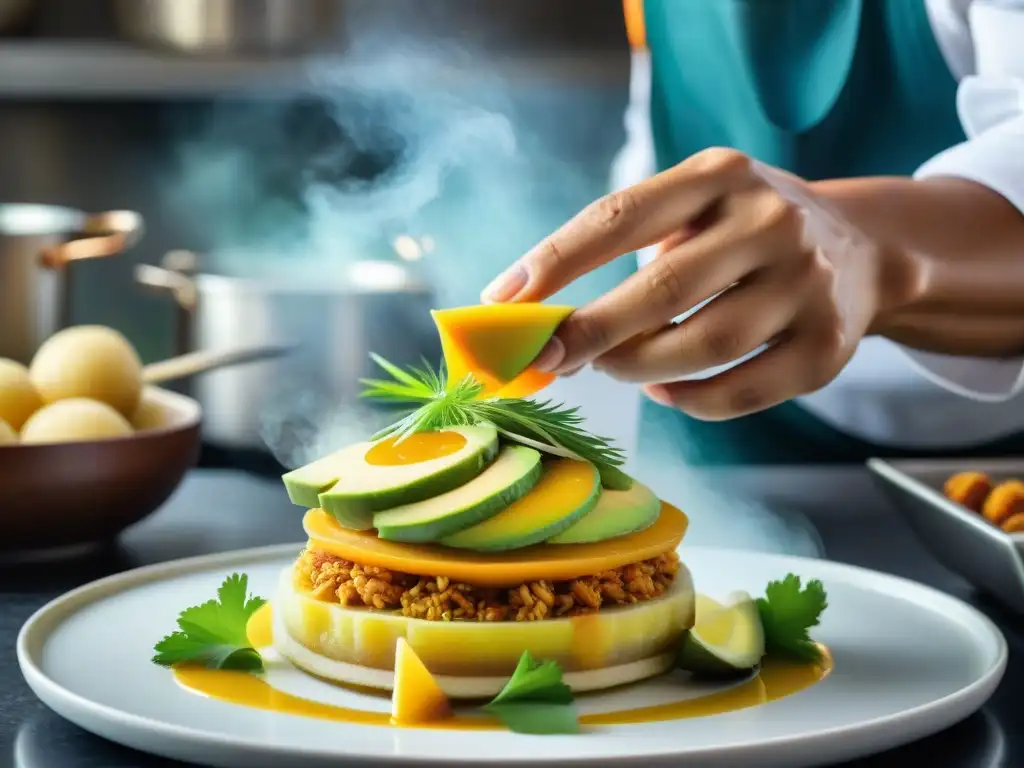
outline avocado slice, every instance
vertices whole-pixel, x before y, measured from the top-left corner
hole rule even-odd
[[[637,532],[648,527],[658,520],[661,509],[661,502],[649,487],[633,480],[629,490],[603,490],[594,508],[565,531],[547,540],[548,544],[576,544],[600,541]]]
[[[531,491],[489,519],[440,539],[441,543],[450,547],[486,552],[516,549],[539,543],[565,530],[593,508],[601,493],[599,472],[592,463],[572,459],[559,459],[544,463],[544,473]]]
[[[677,666],[696,675],[708,677],[732,677],[747,674],[757,667],[765,653],[764,631],[757,605],[748,593],[736,592],[728,597],[725,604],[721,604],[703,595],[697,595],[695,605],[695,624],[684,636],[678,651]]]
[[[368,452],[381,441],[360,443],[350,446],[284,475],[283,480],[292,503],[311,508],[320,507],[332,515],[345,527],[360,530],[372,529],[374,512],[426,499],[452,490],[477,476],[498,454],[498,437],[495,428],[489,424],[451,428],[443,431],[456,433],[465,438],[465,444],[459,449],[440,457],[404,464],[374,464],[367,460]]]
[[[521,446],[508,446],[501,449],[496,459],[478,475],[461,486],[437,496],[375,513],[373,517],[373,525],[380,539],[417,543],[434,541],[490,518],[530,491],[537,483],[542,473],[540,453],[534,449]]]

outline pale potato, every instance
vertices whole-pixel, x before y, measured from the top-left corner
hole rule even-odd
[[[0,446],[14,444],[18,442],[18,433],[4,420],[0,419]]]
[[[21,442],[25,444],[54,443],[99,440],[121,437],[133,434],[131,424],[119,413],[107,404],[83,398],[69,398],[45,406],[30,417],[23,427],[21,433]]]
[[[36,354],[30,367],[30,377],[44,403],[52,403],[71,398],[86,398],[108,404],[127,418],[133,414],[139,403],[142,387],[142,365],[137,353],[125,337],[113,329],[100,326],[77,326],[60,331],[44,342]]]
[[[16,361],[0,357],[0,420],[15,431],[20,430],[25,421],[43,404],[31,380],[28,369]]]
[[[162,428],[170,424],[170,418],[164,405],[149,393],[143,392],[140,402],[130,420],[132,425],[136,431],[153,430]]]

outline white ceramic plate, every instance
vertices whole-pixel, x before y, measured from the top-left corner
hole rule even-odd
[[[699,590],[718,597],[737,589],[761,594],[766,583],[789,572],[823,580],[831,603],[814,635],[831,648],[836,668],[823,682],[790,697],[752,708],[703,718],[605,728],[574,736],[528,737],[500,731],[409,730],[352,725],[251,709],[197,696],[178,686],[169,672],[150,663],[152,643],[172,627],[179,609],[209,599],[228,572],[245,571],[255,593],[271,596],[281,571],[299,550],[298,544],[208,556],[135,570],[86,585],[46,605],[28,621],[19,636],[17,650],[22,673],[36,694],[58,713],[87,730],[136,749],[205,765],[256,768],[294,764],[309,768],[345,765],[407,766],[485,764],[489,766],[579,764],[610,766],[809,766],[853,758],[912,741],[952,725],[978,709],[998,686],[1007,662],[1007,644],[996,627],[982,614],[952,597],[909,581],[837,563],[740,551],[688,548],[680,550]],[[629,708],[693,691],[673,694],[670,681],[658,680],[590,698],[582,705],[585,712]],[[296,679],[294,693],[364,708],[387,708],[387,703],[308,679]]]

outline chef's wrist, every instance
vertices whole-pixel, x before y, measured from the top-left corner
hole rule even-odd
[[[869,333],[884,336],[911,348],[960,356],[1007,357],[1024,351],[1024,215],[1004,197],[982,184],[954,177],[913,179],[898,177],[876,177],[819,182],[813,185],[816,192],[827,199],[873,246],[868,257],[877,264],[876,295],[865,297],[865,303],[874,300]]]
[[[846,217],[847,221],[857,232],[859,244],[851,258],[869,260],[869,264],[862,266],[869,277],[864,282],[868,295],[864,296],[863,306],[868,315],[865,335],[884,335],[890,324],[899,323],[898,317],[904,312],[911,311],[926,293],[930,274],[930,264],[928,256],[907,248],[887,236],[887,227],[872,226],[872,217],[885,211],[865,203],[861,196],[871,196],[874,191],[868,179],[858,179],[854,185],[846,180],[816,182],[811,184],[812,189]]]
[[[922,291],[926,271],[922,259],[900,248],[889,245],[874,245],[870,258],[876,259],[874,293],[872,304],[873,310],[865,335],[888,335],[891,328],[899,324],[899,318],[912,308]]]

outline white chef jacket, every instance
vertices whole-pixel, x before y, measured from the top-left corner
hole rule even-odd
[[[799,399],[802,405],[835,428],[873,442],[915,448],[964,448],[1024,430],[1024,402],[1019,395],[1024,386],[1024,358],[1000,360],[954,357],[907,349],[880,337],[864,339],[850,363],[829,386]],[[953,176],[972,180],[994,189],[1024,213],[1024,0],[924,0],[936,39],[950,69],[959,82],[957,107],[967,140],[929,160],[914,175],[918,178]],[[612,188],[629,186],[656,172],[650,117],[650,60],[645,50],[633,53],[630,104],[626,117],[627,143],[612,166]],[[652,257],[654,249],[645,249],[638,254],[641,266]],[[747,358],[703,374],[711,376]]]

